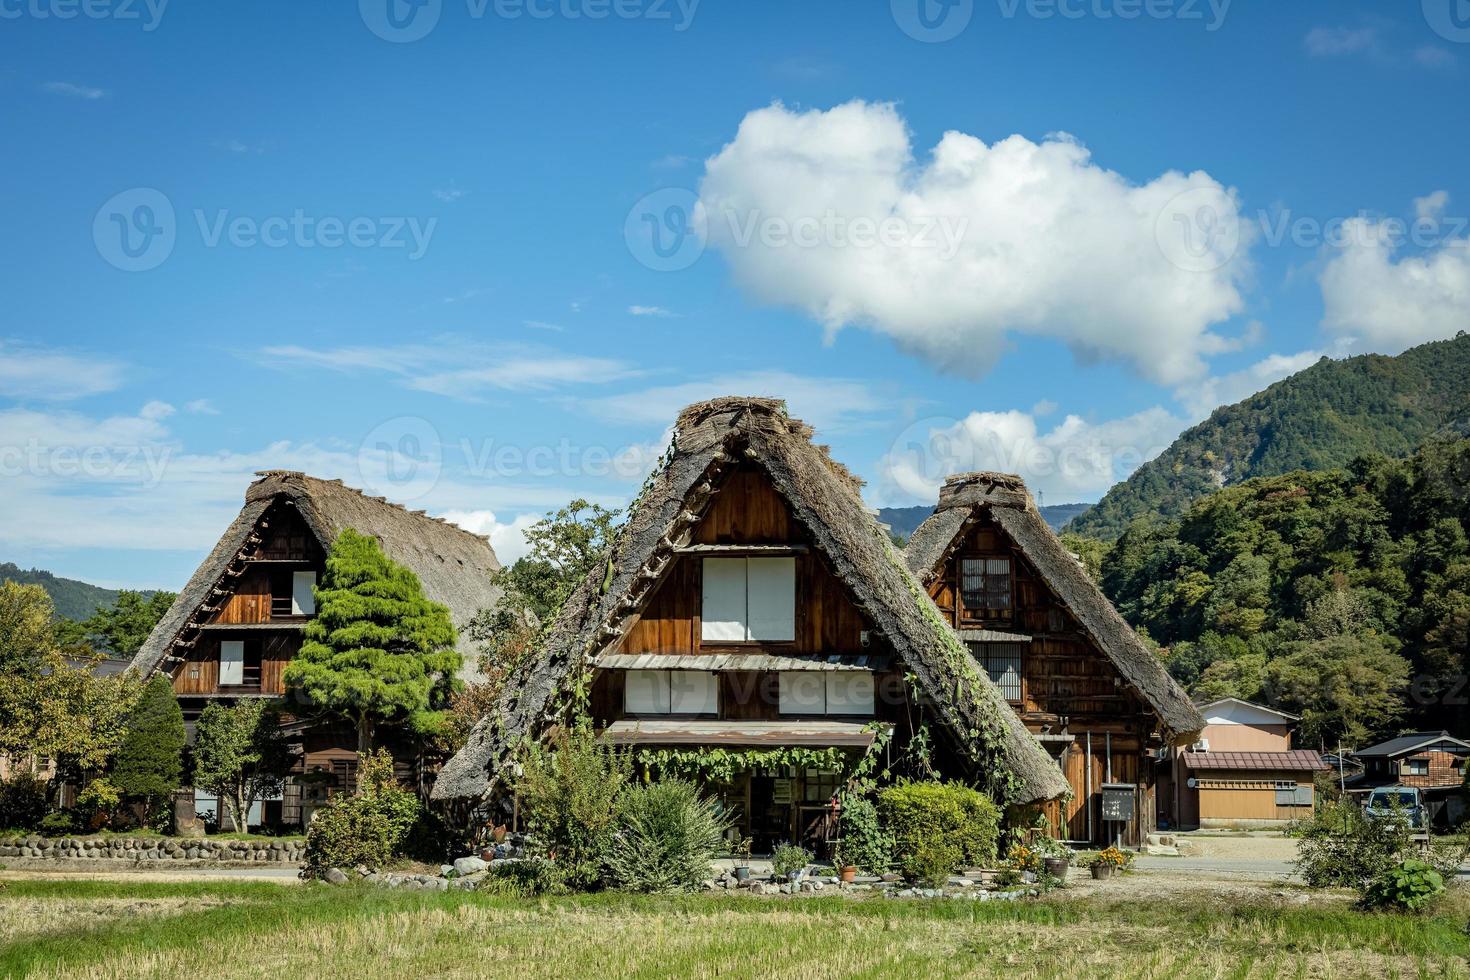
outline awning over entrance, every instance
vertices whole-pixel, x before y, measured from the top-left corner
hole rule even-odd
[[[882,670],[889,665],[890,657],[883,655],[858,654],[799,656],[786,656],[757,653],[733,653],[729,654],[605,654],[596,659],[595,666],[602,669],[653,670],[681,670],[715,672],[818,671],[824,672],[841,671],[853,672]]]
[[[769,746],[812,745],[858,748],[866,748],[873,742],[876,733],[869,729],[869,722],[811,721],[772,722],[767,721],[623,720],[614,723],[604,730],[603,738],[612,744],[627,745],[649,744],[668,745]]]

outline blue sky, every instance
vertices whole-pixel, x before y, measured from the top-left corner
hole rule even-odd
[[[922,502],[946,471],[983,466],[1021,471],[1049,503],[1092,499],[1202,416],[1326,355],[1397,351],[1469,324],[1470,9],[1460,0],[1270,4],[1197,0],[767,2],[390,0],[322,3],[0,0],[0,157],[9,233],[0,246],[0,558],[108,584],[177,588],[231,518],[255,469],[301,468],[453,517],[517,555],[520,527],[578,494],[619,506],[636,491],[679,405],[720,392],[782,395],[868,483],[873,505]]]

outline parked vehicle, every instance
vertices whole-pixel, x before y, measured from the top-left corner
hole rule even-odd
[[[1387,786],[1372,790],[1365,805],[1365,814],[1371,819],[1399,818],[1408,820],[1411,828],[1422,828],[1425,824],[1425,811],[1419,789],[1415,787],[1401,786]]]

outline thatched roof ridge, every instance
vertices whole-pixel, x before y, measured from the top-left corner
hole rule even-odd
[[[586,668],[590,658],[618,640],[623,625],[649,598],[716,492],[722,470],[748,460],[765,471],[815,545],[917,679],[920,690],[981,776],[1009,776],[1000,788],[1016,803],[1052,799],[1068,791],[1060,770],[1025,729],[938,614],[860,498],[858,482],[811,443],[811,428],[787,416],[783,402],[770,399],[722,398],[688,407],[678,416],[673,445],[665,465],[652,478],[610,551],[608,563],[591,573],[569,599],[539,653],[512,674],[496,712],[477,727],[465,748],[442,769],[432,794],[438,798],[484,798],[499,790],[501,773],[521,740],[538,735],[557,718],[569,681]]]
[[[1014,474],[980,472],[952,475],[941,490],[936,511],[915,531],[904,551],[909,570],[927,586],[931,582],[974,519],[985,512],[1007,533],[1057,596],[1069,607],[1088,634],[1158,717],[1167,738],[1175,744],[1193,741],[1205,723],[1203,716],[1158,659],[1121,616],[1041,516],[1022,479]]]
[[[159,668],[182,633],[188,629],[205,602],[250,544],[258,521],[270,507],[281,501],[295,508],[326,551],[345,528],[377,538],[388,557],[412,570],[420,579],[427,597],[448,606],[456,629],[462,629],[480,609],[494,604],[499,594],[489,581],[500,566],[488,539],[447,522],[346,486],[339,480],[324,480],[296,471],[274,470],[259,472],[246,491],[243,508],[180,593],[133,660],[132,666],[146,676]],[[473,656],[468,655],[461,676],[470,679],[477,675]]]

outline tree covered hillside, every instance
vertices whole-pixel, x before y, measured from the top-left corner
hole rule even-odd
[[[1368,355],[1340,361],[1325,359],[1239,403],[1216,410],[1209,419],[1182,434],[1165,452],[1109,491],[1097,505],[1071,522],[1068,530],[1111,541],[1139,517],[1178,518],[1196,500],[1224,486],[1300,470],[1323,470],[1342,467],[1365,452],[1403,458],[1416,450],[1426,439],[1446,430],[1463,432],[1470,423],[1470,335],[1461,332],[1455,339],[1418,346],[1395,357]]]
[[[62,619],[85,620],[100,608],[113,606],[121,592],[96,586],[80,581],[58,577],[47,571],[36,569],[23,569],[12,563],[0,563],[0,581],[9,580],[25,585],[39,585],[47,592],[55,606],[56,615]]]
[[[1177,521],[1134,524],[1102,559],[1103,588],[1128,620],[1159,644],[1172,673],[1199,697],[1237,696],[1303,714],[1302,735],[1309,744],[1358,743],[1411,726],[1466,728],[1470,630],[1470,440],[1435,440],[1407,460],[1366,456],[1337,471],[1292,473],[1249,481],[1198,501]]]

